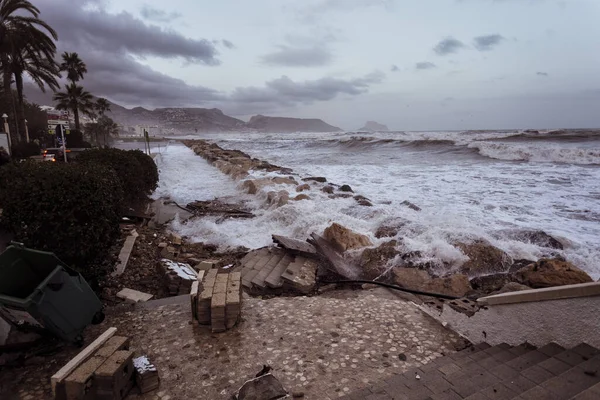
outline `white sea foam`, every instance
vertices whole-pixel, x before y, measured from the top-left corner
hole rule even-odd
[[[497,233],[509,229],[541,230],[563,239],[567,246],[560,254],[586,270],[596,279],[600,278],[600,247],[597,242],[600,232],[600,167],[577,165],[560,160],[561,164],[536,161],[534,156],[524,163],[473,157],[471,153],[446,153],[420,149],[383,146],[357,150],[311,145],[315,140],[322,141],[344,138],[342,134],[320,135],[311,134],[266,136],[255,134],[210,136],[222,146],[243,150],[254,156],[292,169],[303,176],[324,176],[334,183],[351,185],[356,192],[374,201],[374,207],[359,206],[353,199],[330,199],[319,190],[320,185],[311,183],[310,200],[294,202],[279,208],[266,208],[263,201],[264,193],[258,196],[245,195],[233,181],[182,145],[170,146],[158,162],[161,170],[161,183],[156,195],[169,195],[181,203],[231,195],[246,201],[256,215],[253,219],[228,220],[219,223],[213,218],[173,223],[173,229],[195,240],[216,244],[223,248],[241,246],[256,248],[270,244],[272,233],[305,239],[313,232],[320,233],[334,221],[370,237],[375,244],[383,242],[373,236],[379,226],[400,220],[404,222],[398,236],[402,250],[420,252],[423,261],[431,261],[444,268],[455,268],[465,261],[465,256],[452,245],[457,241],[484,239],[504,250],[515,259],[523,258],[533,260],[558,251],[515,240],[511,236]],[[510,134],[472,133],[478,142],[486,139],[510,136]],[[400,204],[407,199],[423,208],[419,213]],[[435,137],[432,133],[409,133],[414,136]],[[441,133],[458,140],[461,133]]]
[[[514,160],[544,162],[555,162],[579,164],[585,165],[590,164],[600,164],[600,149],[596,148],[587,148],[567,147],[563,144],[522,144],[495,142],[472,142],[467,147],[477,149],[481,155],[501,160]]]

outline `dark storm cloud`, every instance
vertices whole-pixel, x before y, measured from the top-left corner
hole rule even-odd
[[[86,76],[84,83],[87,90],[96,95],[107,97],[114,101],[132,105],[142,104],[146,106],[188,106],[205,104],[210,101],[222,100],[226,97],[217,91],[205,87],[189,85],[182,80],[174,78],[153,70],[149,67],[138,63],[132,56],[122,55],[118,57],[107,57],[103,52],[91,52],[86,55],[85,60],[92,68]]]
[[[89,49],[105,51],[112,56],[113,52],[122,51],[141,56],[157,56],[167,58],[181,57],[190,62],[212,65],[218,65],[216,46],[206,39],[197,39],[187,38],[173,30],[167,30],[155,25],[149,25],[129,13],[110,14],[102,8],[102,2],[87,2],[98,6],[94,8],[85,7],[86,2],[79,3],[65,0],[58,0],[50,4],[41,2],[38,6],[42,12],[42,18],[57,30],[59,34],[59,41],[58,45],[62,50],[75,51],[82,53]]]
[[[394,72],[396,72],[400,70],[400,68],[396,65],[392,65],[391,67],[391,71]]]
[[[156,9],[146,4],[142,6],[140,13],[144,19],[151,21],[160,22],[170,22],[181,17],[183,15],[178,12],[169,12],[162,10]]]
[[[418,70],[423,70],[436,68],[436,66],[434,63],[428,62],[418,62],[417,64],[416,62],[415,68]]]
[[[474,38],[474,45],[477,50],[482,51],[488,51],[492,50],[496,46],[506,39],[498,34],[493,34],[489,35],[479,36]]]
[[[303,47],[295,47],[285,45],[277,47],[279,49],[272,53],[264,55],[262,58],[263,63],[270,65],[280,66],[303,67],[309,67],[322,66],[330,64],[332,60],[332,55],[330,50],[321,46]]]
[[[442,56],[458,52],[461,49],[465,47],[464,43],[452,37],[447,37],[439,42],[433,49],[435,53]]]
[[[546,72],[536,72],[537,77],[538,76],[542,76],[546,77],[550,75]]]
[[[327,101],[344,94],[354,96],[368,92],[371,85],[379,83],[385,78],[385,74],[378,72],[374,72],[363,77],[347,80],[329,77],[313,80],[308,80],[301,82],[296,82],[286,76],[270,81],[266,82],[264,87],[253,87],[237,88],[233,93],[229,99],[235,102],[254,103],[283,103],[290,106],[298,104],[308,104],[318,101]]]

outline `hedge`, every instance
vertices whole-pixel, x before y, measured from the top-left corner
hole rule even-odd
[[[138,150],[128,151],[110,148],[87,150],[78,155],[76,160],[79,164],[91,166],[103,166],[111,169],[115,171],[121,183],[121,187],[124,194],[123,208],[134,207],[144,200],[156,189],[159,177],[157,168],[152,158]]]
[[[3,210],[0,223],[15,234],[15,240],[24,243],[27,247],[54,252],[64,261],[83,273],[86,279],[94,281],[100,271],[90,270],[90,266],[106,255],[109,248],[114,245],[119,233],[120,210],[123,199],[122,185],[114,171],[105,167],[55,163],[37,163],[32,161],[23,163],[11,163],[0,168],[0,206]]]

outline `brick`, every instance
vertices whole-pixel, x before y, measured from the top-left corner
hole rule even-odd
[[[453,385],[452,389],[462,397],[466,397],[475,394],[480,389],[479,385],[478,385],[469,379],[465,377],[460,381]]]
[[[102,357],[92,357],[77,368],[65,379],[65,391],[67,400],[79,400],[87,398],[93,391],[94,377],[94,373],[102,364],[106,359]]]
[[[506,386],[502,383],[497,383],[487,388],[482,390],[481,392],[490,399],[495,400],[507,400],[511,399],[517,395],[517,393]]]
[[[581,363],[586,360],[585,359],[585,358],[579,354],[571,350],[567,350],[553,357],[568,364],[572,366],[574,366]]]
[[[114,353],[119,350],[128,350],[130,345],[130,340],[128,337],[118,336],[113,336],[93,355],[101,358],[108,359]]]
[[[578,354],[587,359],[591,358],[599,354],[600,354],[600,350],[596,349],[596,348],[585,343],[582,343],[571,349],[574,352]]]
[[[437,394],[441,393],[451,388],[451,384],[443,378],[439,377],[441,378],[434,378],[434,379],[424,383],[424,384],[427,388],[431,390],[432,393]]]
[[[431,400],[461,400],[464,398],[463,397],[459,395],[451,389],[444,391],[443,393],[435,394],[430,397]]]
[[[548,359],[548,356],[540,352],[536,351],[532,351],[522,356],[510,361],[506,363],[506,365],[519,371],[521,371],[536,365],[544,360]]]
[[[488,371],[492,374],[497,377],[502,381],[511,379],[519,375],[519,372],[503,364],[496,367]]]
[[[462,369],[454,363],[451,363],[438,368],[438,372],[439,371],[445,375],[448,375],[459,372]]]
[[[541,386],[547,390],[560,398],[568,399],[577,394],[591,387],[600,382],[600,375],[592,376],[586,374],[581,370],[577,368],[574,368],[557,377],[555,377],[543,383]]]
[[[522,393],[527,391],[536,386],[536,383],[532,381],[521,375],[520,375],[512,379],[503,382],[505,385],[512,390],[517,393]]]
[[[514,399],[525,400],[563,400],[556,396],[556,395],[540,386],[536,386]]]
[[[108,398],[107,396],[111,395],[116,399],[122,399],[131,388],[134,377],[133,352],[129,351],[117,351],[99,368],[95,371],[94,380],[96,386],[96,393]]]
[[[554,375],[546,370],[538,366],[534,366],[522,371],[522,375],[528,379],[538,384],[546,381],[554,377]]]
[[[467,400],[489,400],[489,398],[482,393],[478,392],[465,398]]]
[[[565,372],[572,367],[568,364],[553,357],[536,364],[540,367],[548,371],[554,375],[559,375]]]
[[[549,356],[550,357],[552,357],[564,351],[564,347],[561,346],[553,342],[552,342],[538,349],[538,351]]]

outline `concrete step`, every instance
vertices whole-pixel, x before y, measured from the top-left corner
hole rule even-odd
[[[577,395],[571,398],[571,400],[596,400],[600,399],[600,383],[591,387]]]
[[[278,249],[273,249],[272,255],[266,264],[259,269],[253,268],[258,271],[251,280],[252,285],[260,289],[265,289],[266,285],[265,280],[282,259],[284,258],[285,254],[284,252]]]
[[[437,359],[427,365],[387,379],[374,386],[352,393],[344,399],[370,399],[387,400],[392,399],[415,400],[454,400],[458,399],[481,400],[502,400],[506,399],[529,400],[539,399],[558,400],[583,400],[600,399],[600,351],[592,346],[582,344],[567,350],[557,344],[551,343],[538,349],[528,344],[513,347],[505,344],[490,347],[486,345],[475,347]]]
[[[573,351],[565,351],[568,355],[569,359],[575,364],[567,371],[557,376],[554,376],[547,380],[513,398],[520,400],[533,399],[550,399],[567,400],[577,396],[600,383],[600,354],[588,360],[583,356],[573,356]]]
[[[261,249],[257,255],[248,263],[246,267],[242,269],[242,285],[250,290],[252,287],[252,281],[258,274],[268,263],[274,255],[269,249]]]
[[[281,278],[282,275],[286,270],[290,264],[294,261],[295,257],[288,254],[286,254],[269,274],[265,280],[266,285],[271,288],[279,288],[283,286],[283,281]]]

